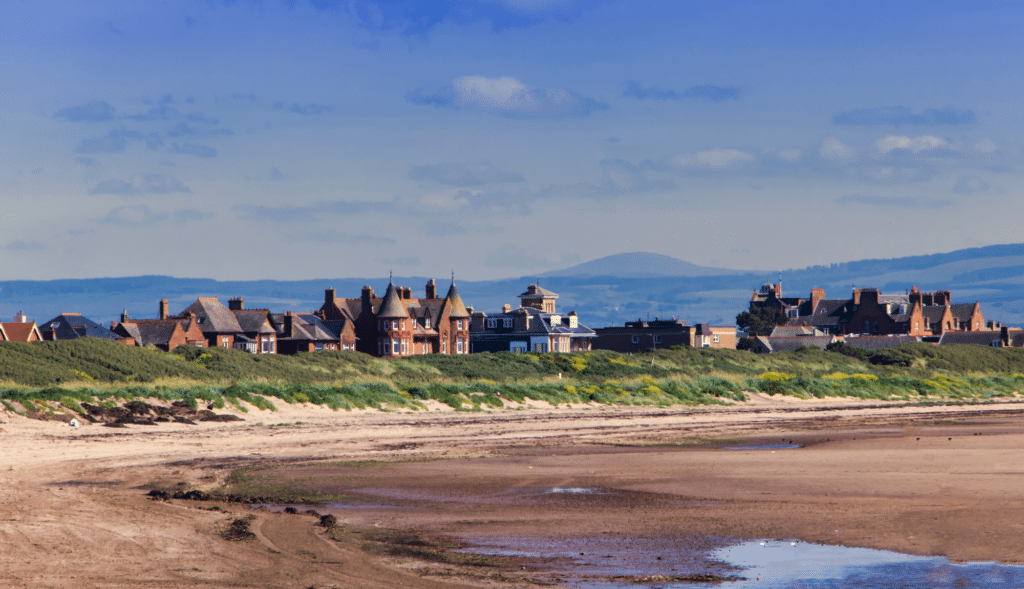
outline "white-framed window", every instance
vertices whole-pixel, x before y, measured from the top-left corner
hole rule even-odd
[[[560,338],[555,338],[553,341],[553,351],[556,352],[561,351],[559,350],[560,344]]]
[[[528,348],[527,344],[524,342],[510,342],[510,351],[514,353],[525,353]]]
[[[400,354],[401,348],[401,341],[398,339],[393,339],[392,342],[392,353],[398,355],[396,354]]]
[[[787,312],[787,316],[790,318],[797,318],[798,316],[798,309],[794,308],[793,309],[789,309]]]
[[[503,318],[503,327],[506,328],[512,328],[513,326],[513,319],[511,318]]]
[[[461,338],[457,338],[457,353],[461,354],[465,353],[465,343],[464,338],[459,337]]]
[[[631,336],[631,344],[632,344],[636,345],[640,343],[640,338],[638,335],[635,335]]]
[[[662,342],[662,336],[658,335],[655,335],[654,338],[654,343],[657,344],[661,344]]]
[[[315,351],[323,351],[324,349],[324,344],[321,342],[316,342],[315,345]]]
[[[431,321],[429,317],[425,318],[424,319],[424,327],[426,328],[430,328]]]
[[[408,354],[408,340],[404,338],[401,341],[401,352],[403,355]]]
[[[225,336],[221,338],[221,346],[224,347],[230,347],[230,337]]]
[[[458,321],[457,319],[457,329],[461,330],[462,328],[463,330],[463,320],[459,319]]]
[[[490,318],[486,319],[486,328],[491,329],[497,328],[497,318]]]
[[[441,352],[442,354],[446,354],[448,350],[447,349],[447,341],[442,339],[441,344]]]
[[[715,343],[719,343],[720,339],[718,334],[713,334],[712,339],[713,342]]]

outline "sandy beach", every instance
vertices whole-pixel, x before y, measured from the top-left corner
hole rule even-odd
[[[145,495],[153,487],[218,491],[233,469],[265,465],[274,481],[311,486],[359,501],[359,508],[317,509],[334,515],[347,531],[390,527],[461,539],[511,537],[782,538],[946,556],[952,560],[1024,563],[1024,403],[972,405],[889,405],[853,400],[800,400],[754,394],[750,403],[729,407],[558,407],[536,404],[487,412],[455,412],[437,403],[417,412],[343,411],[278,403],[278,411],[236,412],[244,421],[117,427],[35,420],[0,412],[0,585],[12,587],[516,587],[546,579],[542,565],[480,570],[370,554],[357,540],[331,539],[315,518],[235,504],[186,500],[154,501]],[[229,541],[221,534],[233,519],[252,514],[253,540]]]

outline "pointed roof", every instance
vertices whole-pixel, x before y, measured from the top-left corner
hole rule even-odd
[[[376,315],[379,318],[409,318],[408,312],[402,301],[397,289],[392,282],[389,282],[387,290]]]
[[[448,307],[449,305],[451,310],[449,314],[449,318],[469,318],[470,316],[460,296],[453,280],[445,299],[445,306]]]
[[[185,309],[178,317],[183,318],[189,313],[193,313],[199,320],[197,322],[204,333],[242,333],[243,331],[234,314],[216,298],[199,297],[196,302]]]

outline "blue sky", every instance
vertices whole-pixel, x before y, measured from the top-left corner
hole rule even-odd
[[[873,257],[886,258],[1021,241],[1024,60],[1019,37],[1024,7],[1020,2],[626,2],[611,0],[464,0],[434,1],[300,0],[82,3],[0,0],[0,255],[7,280],[163,274],[231,279],[412,275],[445,276],[451,271],[468,280],[530,275],[621,252],[652,251],[703,265],[766,271]]]

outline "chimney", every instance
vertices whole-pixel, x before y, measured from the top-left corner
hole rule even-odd
[[[854,305],[859,305],[860,303],[861,295],[861,291],[858,289],[853,289],[852,298],[852,300]]]
[[[782,293],[781,288],[782,286],[781,281],[780,283],[773,285],[776,298],[782,298]]]
[[[504,304],[502,308],[502,313],[507,313],[511,312],[511,305],[509,304]]]
[[[526,310],[517,311],[515,318],[515,331],[528,331],[530,324],[530,315]]]
[[[937,291],[935,294],[935,305],[943,306],[952,304],[951,297],[951,291],[945,290],[941,291]]]
[[[324,300],[325,306],[331,307],[335,305],[336,296],[336,292],[334,288],[325,289]]]
[[[909,292],[908,302],[912,305],[916,302],[917,303],[922,303],[922,298],[921,293],[915,285]]]
[[[1000,328],[1000,339],[1002,347],[1009,347],[1010,345],[1008,327],[1004,326]]]
[[[411,300],[412,296],[412,289],[409,287],[402,287],[402,298],[406,300]]]
[[[568,322],[569,320],[568,328],[578,328],[578,317],[576,311],[571,311],[568,315]]]
[[[19,323],[25,323],[27,322],[27,318],[22,311],[18,310],[20,311],[16,314],[14,318],[14,322]]]
[[[120,321],[121,323],[125,323],[129,321],[129,317],[125,308],[120,317]]]
[[[825,298],[825,291],[822,289],[812,289],[810,295],[811,308],[810,310],[812,315],[817,307],[819,302]]]
[[[291,311],[286,311],[284,314],[284,320],[285,336],[290,338],[293,334],[293,329],[294,319],[293,315]],[[328,290],[333,293],[333,288]]]
[[[426,284],[425,291],[425,299],[437,299],[437,288],[435,279],[431,278]]]
[[[372,301],[374,297],[374,292],[372,288],[368,285],[364,285],[362,289],[361,294],[362,307],[364,311],[370,309],[372,306]]]
[[[879,305],[879,293],[877,289],[873,288],[866,288],[861,291],[860,299],[862,304],[865,306],[872,305]]]
[[[467,308],[466,306],[467,313],[471,315],[474,313],[474,309],[472,306],[468,306]]]
[[[169,304],[167,299],[161,299],[159,305],[159,319],[167,319],[169,315]]]
[[[234,297],[229,300],[229,310],[235,311],[238,310],[244,310],[244,300],[240,297]]]

